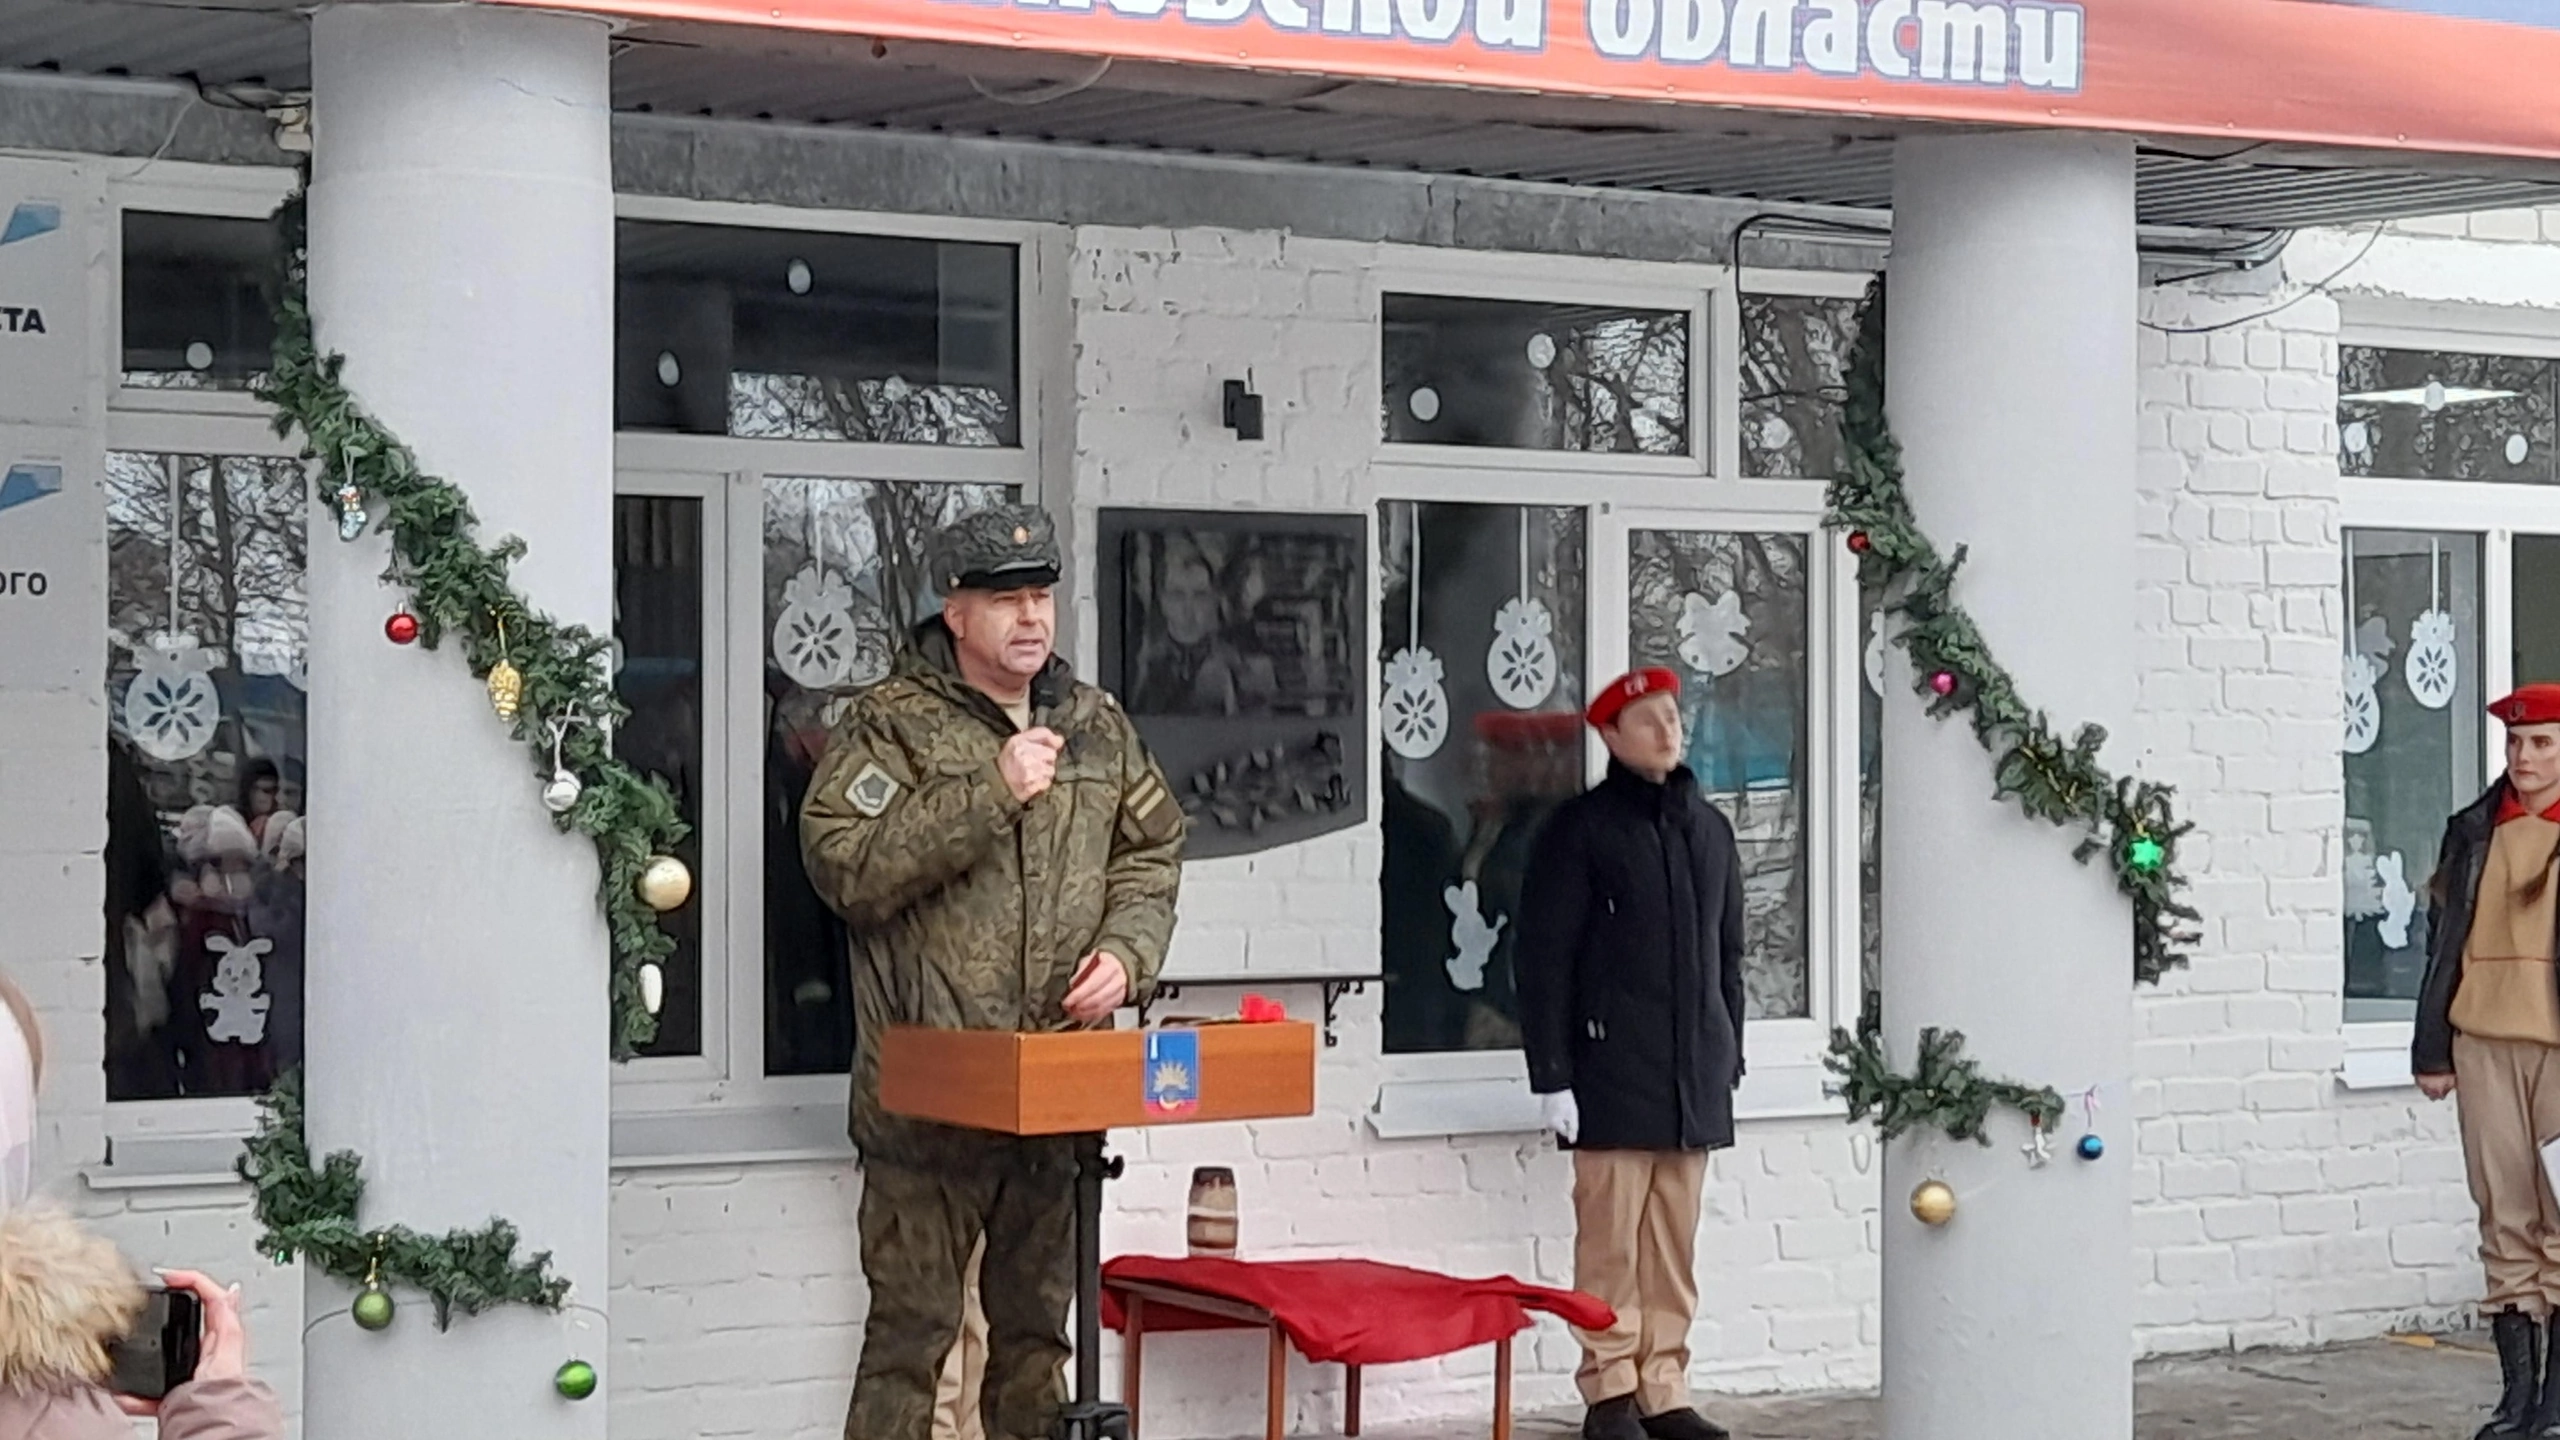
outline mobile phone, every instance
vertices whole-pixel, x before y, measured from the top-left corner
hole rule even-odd
[[[146,1288],[146,1305],[131,1332],[109,1348],[112,1371],[109,1386],[114,1393],[142,1399],[160,1399],[193,1378],[200,1358],[203,1320],[202,1300],[192,1291],[157,1285]]]

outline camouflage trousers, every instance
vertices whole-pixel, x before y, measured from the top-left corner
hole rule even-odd
[[[1066,1395],[1064,1369],[1072,1353],[1066,1325],[1074,1294],[1074,1189],[1078,1148],[1090,1139],[989,1137],[969,1155],[928,1169],[866,1159],[858,1225],[870,1303],[844,1440],[930,1440],[944,1364],[961,1329],[967,1270],[982,1236],[980,1298],[988,1333],[981,1406],[986,1440],[1049,1440]]]

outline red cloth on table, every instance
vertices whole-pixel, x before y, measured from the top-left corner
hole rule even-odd
[[[1111,1287],[1117,1281],[1147,1282],[1185,1289],[1270,1311],[1299,1352],[1312,1362],[1375,1365],[1422,1360],[1501,1340],[1531,1326],[1530,1310],[1550,1312],[1584,1329],[1603,1329],[1615,1322],[1612,1307],[1588,1294],[1527,1284],[1507,1276],[1477,1281],[1357,1259],[1272,1262],[1125,1256],[1104,1265],[1103,1323],[1116,1331],[1126,1328],[1121,1300]],[[1245,1328],[1237,1321],[1181,1309],[1151,1298],[1146,1305],[1147,1332]]]

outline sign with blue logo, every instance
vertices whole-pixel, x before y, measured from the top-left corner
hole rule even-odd
[[[1145,1032],[1144,1105],[1150,1117],[1177,1118],[1196,1111],[1200,1098],[1199,1032],[1192,1029],[1162,1029]]]

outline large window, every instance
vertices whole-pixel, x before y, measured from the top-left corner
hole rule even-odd
[[[2560,407],[2560,343],[2389,331],[2340,349],[2338,436],[2346,526],[2342,539],[2341,753],[2346,805],[2340,859],[2344,996],[2350,1085],[2405,1084],[2408,1037],[2425,962],[2427,888],[2449,814],[2471,803],[2502,768],[2502,730],[2483,714],[2483,702],[2519,683],[2560,679],[2560,491],[2554,410]]]
[[[924,563],[929,537],[964,512],[1030,494],[1038,472],[1028,385],[1015,367],[1029,272],[1019,238],[872,235],[714,224],[669,216],[654,202],[619,227],[617,597],[618,686],[634,717],[616,741],[624,757],[670,781],[694,830],[683,856],[700,877],[692,901],[668,918],[679,948],[668,964],[660,1040],[623,1072],[617,1148],[795,1152],[833,1141],[856,1037],[845,932],[803,870],[799,808],[844,707],[887,674],[911,631],[939,611]],[[708,1131],[681,1126],[706,1100],[729,1114]]]
[[[1809,277],[1800,292],[1735,297],[1722,275],[1672,275],[1652,267],[1552,265],[1433,255],[1382,276],[1383,415],[1378,517],[1384,1028],[1390,1066],[1372,1123],[1387,1135],[1515,1127],[1529,1116],[1511,950],[1521,883],[1542,821],[1599,776],[1606,755],[1578,713],[1592,688],[1637,665],[1667,665],[1682,675],[1692,770],[1742,842],[1751,1054],[1744,1114],[1820,1110],[1822,1042],[1829,1026],[1852,1018],[1874,944],[1877,695],[1867,684],[1871,604],[1860,606],[1853,558],[1821,533],[1822,483],[1842,462],[1841,381],[1855,316],[1854,278]],[[1715,334],[1739,338],[1720,362]]]

